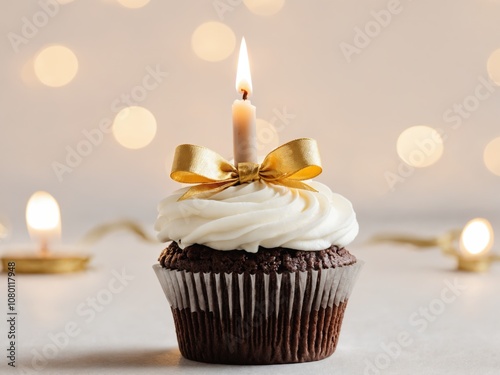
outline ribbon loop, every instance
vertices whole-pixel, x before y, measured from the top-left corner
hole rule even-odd
[[[175,181],[185,183],[209,183],[233,178],[238,176],[236,168],[217,153],[205,147],[187,144],[183,144],[178,146],[175,151],[173,163],[170,177]]]
[[[261,169],[261,177],[269,181],[286,179],[301,180],[310,179],[317,176],[322,172],[321,163],[318,146],[315,140],[307,138],[300,138],[287,143],[277,148],[267,155],[262,164]]]
[[[317,177],[322,171],[319,151],[315,140],[307,138],[300,138],[287,143],[270,152],[265,158],[261,165],[248,162],[238,163],[237,169],[217,153],[205,147],[185,144],[181,145],[176,148],[170,177],[177,182],[199,184],[189,189],[179,200],[183,200],[197,196],[207,197],[234,185],[260,180],[288,187],[313,191],[317,190],[300,181]]]

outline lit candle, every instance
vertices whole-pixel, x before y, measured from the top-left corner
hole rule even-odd
[[[493,244],[493,240],[494,236],[492,226],[486,219],[481,218],[477,218],[468,222],[461,233],[459,246],[460,246],[461,257],[462,256],[469,259],[478,259],[488,257],[488,256]]]
[[[256,109],[247,98],[252,93],[251,72],[250,74],[249,62],[245,39],[243,38],[241,43],[239,55],[236,82],[236,88],[237,92],[242,94],[242,100],[235,100],[232,107],[233,129],[233,138],[235,166],[242,162],[249,162],[258,163],[257,153],[256,130]]]
[[[61,230],[60,208],[57,202],[49,193],[42,191],[38,191],[32,195],[28,202],[26,210],[26,218],[28,230],[33,240],[37,241],[40,245],[39,250],[43,255],[47,255],[48,251],[49,241],[60,238]]]

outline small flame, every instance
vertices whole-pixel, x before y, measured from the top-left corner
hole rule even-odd
[[[238,93],[246,92],[248,96],[252,93],[252,89],[251,74],[250,70],[248,54],[246,44],[244,36],[241,43],[239,55],[237,72],[236,81],[236,89]]]
[[[494,237],[494,233],[491,225],[488,220],[481,218],[475,218],[467,223],[462,232],[460,239],[460,248],[465,255],[471,255],[476,256],[480,254],[485,254],[492,248]]]
[[[26,219],[29,232],[31,237],[41,242],[42,251],[46,250],[47,244],[50,239],[57,238],[60,236],[61,228],[60,209],[57,202],[49,193],[42,191],[38,191],[31,196],[28,202],[26,210]]]

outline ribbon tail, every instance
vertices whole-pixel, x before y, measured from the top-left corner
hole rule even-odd
[[[217,193],[222,191],[231,186],[237,184],[238,180],[236,179],[231,179],[231,180],[219,182],[199,184],[188,189],[178,200],[179,201],[186,200],[194,197],[199,198],[207,198]]]

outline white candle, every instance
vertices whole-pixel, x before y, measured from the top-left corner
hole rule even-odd
[[[236,83],[236,88],[237,92],[242,94],[243,98],[240,100],[235,100],[232,107],[233,129],[233,139],[235,166],[242,162],[249,162],[258,163],[257,151],[256,130],[256,109],[247,98],[252,92],[252,87],[248,56],[245,40],[243,37],[241,44],[239,56]]]

